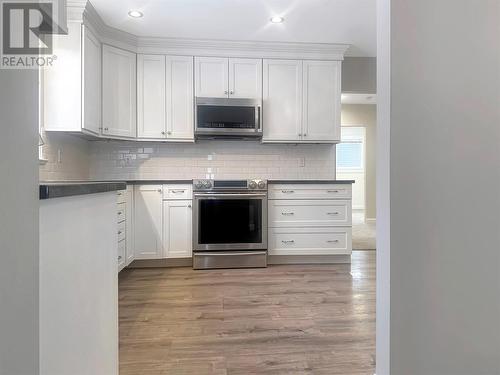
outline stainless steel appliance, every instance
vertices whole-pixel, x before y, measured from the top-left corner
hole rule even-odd
[[[247,138],[255,138],[262,137],[261,114],[261,101],[253,99],[223,98],[210,98],[196,97],[195,125],[195,135],[199,138],[223,138],[227,139],[234,138],[238,139]]]
[[[267,267],[267,182],[263,180],[193,180],[193,187],[193,269],[221,268]]]

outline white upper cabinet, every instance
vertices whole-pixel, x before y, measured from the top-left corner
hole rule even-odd
[[[263,127],[264,131],[263,142],[323,143],[335,143],[340,141],[340,111],[341,89],[341,61],[277,60],[264,60],[263,89]]]
[[[229,58],[229,98],[251,98],[261,100],[262,98],[262,59]]]
[[[134,197],[134,243],[135,259],[158,259],[163,257],[162,230],[162,185],[136,185]]]
[[[229,86],[228,77],[229,73],[228,68],[228,58],[206,57],[195,57],[195,96],[200,97],[227,98],[229,93],[228,84]]]
[[[95,36],[87,27],[82,26],[83,40],[82,52],[83,56],[83,73],[82,77],[83,97],[83,122],[82,127],[88,131],[93,133],[99,135],[101,131],[101,44]]]
[[[341,86],[341,62],[337,61],[303,61],[303,103],[302,140],[311,142],[317,141],[340,142],[340,108]]]
[[[163,233],[164,255],[168,258],[192,257],[192,200],[169,200],[167,201],[163,201]]]
[[[138,55],[137,60],[137,109],[138,113],[137,126],[137,134],[138,138],[149,138],[156,139],[166,137],[166,65],[165,56],[159,55]]]
[[[175,141],[194,141],[194,104],[193,81],[193,57],[189,56],[166,56],[166,127],[167,139]]]
[[[232,58],[202,57],[195,57],[195,84],[197,97],[230,98],[248,98],[261,100],[262,96],[262,59]]]
[[[103,135],[122,138],[134,138],[136,135],[136,54],[121,49],[105,45],[103,47],[103,85],[102,89],[103,93]]]
[[[194,105],[193,82],[193,57],[187,56],[138,55],[137,78],[138,112],[137,135],[139,139],[146,139],[180,141],[194,141]]]
[[[76,22],[68,22],[68,35],[53,35],[53,42],[54,54],[58,56],[57,62],[50,68],[41,70],[41,90],[42,124],[46,131],[57,131],[80,132],[93,135],[99,135],[101,124],[101,44],[88,28]]]
[[[303,77],[302,72],[302,61],[298,60],[271,60],[265,59],[263,63],[263,141],[279,142],[296,141],[301,140],[302,126],[302,92],[303,88],[302,81]]]

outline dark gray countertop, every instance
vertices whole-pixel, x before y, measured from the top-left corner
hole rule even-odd
[[[89,181],[82,182],[73,181],[69,182],[40,182],[39,187],[39,200],[64,197],[99,193],[122,190],[126,189],[126,183],[117,181],[107,182],[87,182]]]
[[[354,180],[346,180],[324,179],[271,179],[267,181],[270,184],[351,184],[355,182]]]
[[[193,180],[191,179],[165,179],[163,180],[127,180],[126,183],[129,184],[192,184]]]

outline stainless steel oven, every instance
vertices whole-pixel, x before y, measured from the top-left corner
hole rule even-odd
[[[193,188],[194,193],[193,216],[193,264],[195,269],[204,268],[266,267],[267,262],[267,185],[264,180],[195,180]]]
[[[261,114],[261,101],[253,99],[225,98],[210,98],[196,97],[195,124],[195,135],[199,138],[254,138],[262,137]]]

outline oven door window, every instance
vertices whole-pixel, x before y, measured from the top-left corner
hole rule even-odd
[[[255,107],[241,106],[217,106],[199,105],[197,108],[197,127],[201,129],[215,129],[219,128],[228,129],[255,129],[256,125],[255,112]]]
[[[198,223],[199,233],[198,240],[200,244],[225,244],[248,243],[262,243],[262,205],[263,201],[259,199],[205,199],[199,201],[199,214]]]

